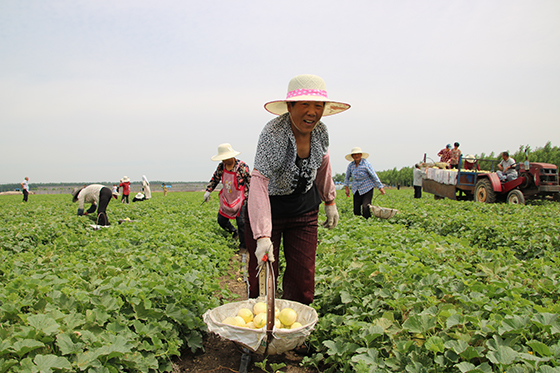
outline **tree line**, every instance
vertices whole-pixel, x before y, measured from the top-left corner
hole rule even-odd
[[[526,154],[530,162],[538,162],[554,164],[560,169],[560,147],[556,146],[553,147],[550,141],[543,147],[538,147],[534,150],[528,145],[521,145],[515,153],[507,150],[512,158],[521,163],[525,160]],[[399,170],[396,168],[376,172],[383,184],[389,186],[412,186],[413,180],[413,170],[414,166],[400,168]],[[481,153],[480,155],[475,154],[475,159],[483,159],[488,161],[479,161],[482,170],[496,170],[498,164],[501,160],[502,151],[496,153],[492,151],[490,154]],[[345,173],[338,173],[333,178],[335,182],[344,182]]]
[[[540,162],[554,164],[560,169],[560,147],[556,146],[553,147],[550,141],[543,147],[538,147],[534,150],[528,145],[521,145],[518,150],[514,153],[508,150],[510,156],[518,162],[524,162],[526,152],[530,162]],[[396,168],[376,172],[383,184],[389,186],[411,186],[413,182],[413,166],[400,168],[398,171]],[[501,158],[502,151],[497,153],[493,152],[487,155],[484,152],[479,155],[475,153],[475,158],[479,159],[494,160],[494,171]],[[34,187],[49,189],[63,186],[68,186],[67,184],[53,183],[39,183]],[[20,183],[16,184],[6,184],[0,185],[0,192],[12,190],[20,187]],[[488,161],[480,161],[480,167],[484,170],[492,170],[492,162]],[[335,182],[344,183],[345,173],[339,173],[332,176]],[[151,183],[159,186],[162,182],[158,182]]]

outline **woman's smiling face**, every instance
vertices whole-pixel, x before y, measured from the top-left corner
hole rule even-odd
[[[324,102],[310,101],[298,101],[293,104],[289,102],[287,104],[288,111],[290,115],[293,129],[295,133],[296,131],[303,135],[310,134],[322,117],[325,105]]]

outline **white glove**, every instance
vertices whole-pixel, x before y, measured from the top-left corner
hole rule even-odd
[[[325,205],[325,213],[327,218],[326,220],[323,224],[324,227],[330,229],[335,228],[338,223],[339,217],[339,215],[337,209],[336,204],[331,204],[333,205]]]
[[[263,258],[266,254],[268,261],[273,262],[275,261],[273,250],[273,245],[270,238],[266,237],[262,237],[257,240],[257,245],[255,253],[258,263],[259,268],[264,262]]]
[[[208,202],[210,200],[210,196],[211,192],[206,191],[204,195],[204,202]]]

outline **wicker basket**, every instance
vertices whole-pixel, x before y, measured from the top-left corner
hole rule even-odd
[[[272,265],[268,262],[267,291],[266,298],[251,299],[244,301],[229,303],[207,311],[203,314],[203,319],[207,326],[209,331],[217,334],[222,338],[230,340],[254,353],[271,355],[280,354],[293,349],[302,344],[314,329],[318,319],[318,315],[314,308],[294,301],[284,300],[275,300],[273,288],[274,284]],[[269,310],[267,324],[260,329],[252,329],[221,323],[228,316],[234,316],[242,308],[253,309],[254,304],[259,301],[266,302]],[[293,309],[298,315],[298,321],[303,325],[295,329],[275,329],[274,324],[274,313],[275,307],[282,309],[288,307]]]
[[[383,219],[388,219],[394,216],[398,211],[397,209],[389,208],[385,208],[371,204],[370,203],[369,207],[373,215],[378,218]],[[379,194],[373,199],[372,203],[376,202],[374,201],[382,194]]]
[[[373,216],[375,216],[382,219],[388,219],[394,216],[398,211],[397,209],[389,208],[385,208],[373,205],[369,205]]]

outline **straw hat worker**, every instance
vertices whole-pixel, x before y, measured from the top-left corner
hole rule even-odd
[[[480,171],[480,167],[477,160],[474,155],[469,154],[465,156],[464,161],[464,169],[469,170],[476,170]]]
[[[353,208],[354,215],[361,216],[367,219],[372,216],[369,205],[371,204],[374,188],[378,188],[383,196],[385,193],[384,187],[372,166],[367,160],[369,154],[362,151],[361,147],[354,147],[349,154],[345,155],[346,160],[350,161],[346,171],[344,183],[346,196],[349,197],[350,193],[349,185],[352,178]]]
[[[318,218],[319,207],[324,201],[326,218],[323,227],[336,228],[339,216],[335,202],[336,192],[333,180],[328,149],[329,137],[326,125],[320,120],[324,117],[340,113],[350,108],[349,104],[328,99],[325,81],[319,76],[308,74],[294,77],[289,83],[286,98],[265,103],[264,109],[276,116],[266,124],[259,137],[251,181],[251,191],[248,201],[247,248],[250,254],[249,267],[249,298],[256,298],[259,294],[257,270],[265,261],[271,262],[277,279],[279,274],[278,259],[281,241],[284,253],[285,269],[283,276],[283,298],[309,305],[314,297],[315,258],[317,246]]]
[[[124,176],[120,181],[119,187],[122,187],[123,189],[121,200],[122,204],[123,203],[129,204],[130,185],[131,187],[130,178],[126,176]]]
[[[204,202],[208,202],[212,191],[216,188],[219,183],[222,183],[222,189],[219,194],[220,206],[217,217],[217,222],[223,229],[231,234],[233,239],[239,239],[239,249],[245,249],[245,217],[246,203],[251,177],[248,165],[242,161],[236,158],[240,153],[234,150],[229,143],[223,143],[218,146],[218,154],[211,157],[211,160],[219,162],[218,166],[206,188],[204,196]],[[237,230],[230,221],[235,219],[237,224]]]

